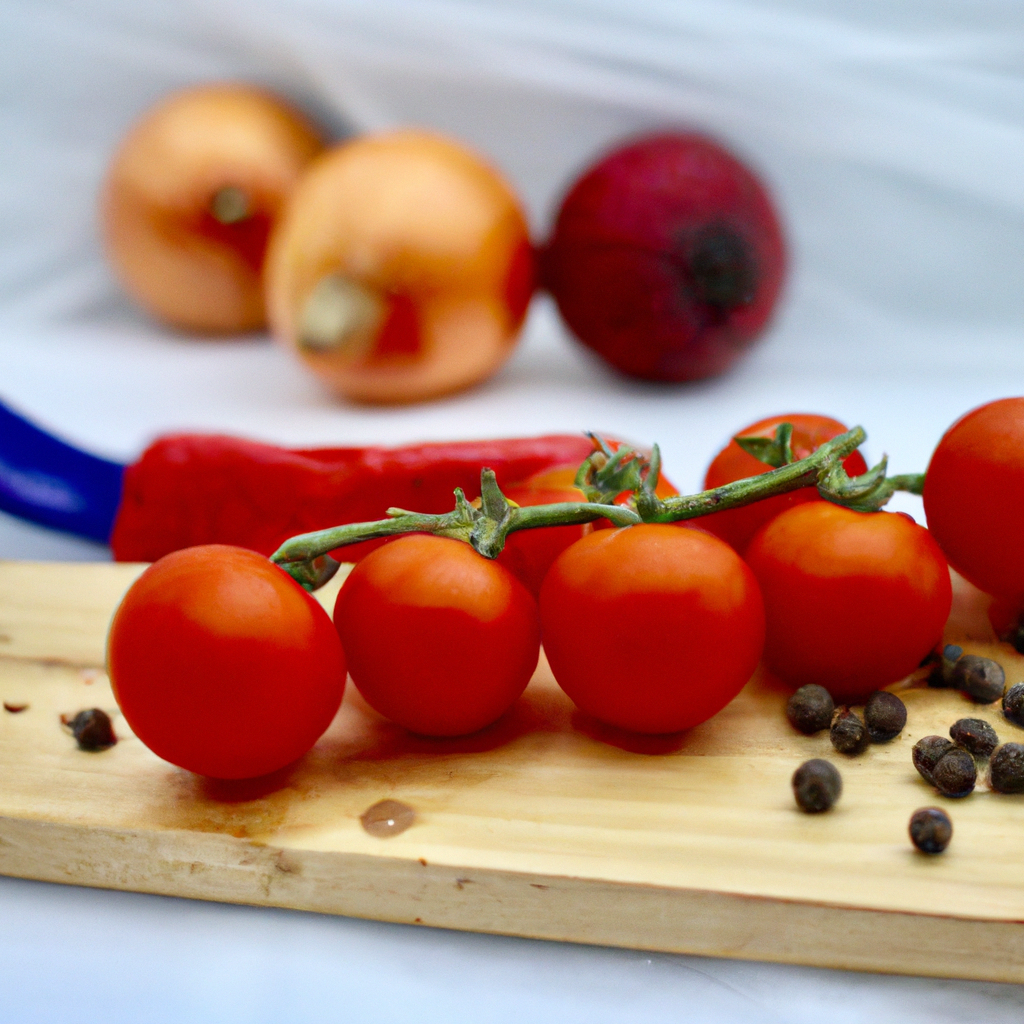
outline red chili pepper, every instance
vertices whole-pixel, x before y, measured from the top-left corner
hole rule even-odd
[[[581,463],[593,449],[587,437],[556,435],[534,438],[425,444],[394,448],[293,450],[222,436],[176,435],[156,440],[125,473],[122,498],[109,542],[118,561],[153,561],[172,551],[199,544],[222,543],[246,547],[268,555],[290,536],[337,525],[381,519],[389,506],[439,513],[453,508],[453,489],[461,486],[470,500],[478,496],[481,467],[492,467],[500,483],[515,484],[550,466]],[[347,547],[339,555],[346,561],[358,560],[383,541],[373,541]]]

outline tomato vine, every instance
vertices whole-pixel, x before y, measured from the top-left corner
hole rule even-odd
[[[879,511],[898,489],[920,494],[924,485],[924,474],[886,475],[887,457],[860,476],[849,477],[842,461],[865,441],[867,434],[859,425],[829,440],[805,458],[793,460],[790,442],[792,426],[783,422],[770,439],[737,437],[735,441],[773,469],[765,473],[694,494],[662,498],[655,494],[660,471],[660,450],[656,444],[649,457],[626,445],[614,450],[593,434],[595,450],[580,466],[575,483],[589,500],[520,507],[506,500],[491,469],[481,471],[481,498],[478,508],[467,500],[461,488],[455,490],[455,508],[449,513],[429,514],[389,507],[383,520],[354,523],[296,536],[285,542],[270,558],[309,591],[328,583],[340,565],[329,553],[350,544],[409,533],[426,533],[463,541],[487,558],[497,558],[509,534],[524,529],[585,523],[605,519],[615,526],[678,522],[745,505],[807,486],[816,486],[821,498],[856,511]],[[633,495],[629,505],[613,504],[615,497],[632,490]]]

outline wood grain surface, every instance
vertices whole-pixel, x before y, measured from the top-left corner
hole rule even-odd
[[[1024,982],[1024,797],[992,794],[984,783],[966,800],[945,800],[919,778],[909,759],[914,741],[968,715],[991,721],[1002,740],[1024,741],[1024,731],[1006,722],[998,711],[910,679],[895,687],[909,707],[904,735],[855,759],[833,753],[825,734],[803,738],[782,715],[786,693],[760,672],[727,710],[685,735],[643,739],[601,728],[576,712],[542,663],[525,695],[505,720],[461,742],[416,739],[378,717],[349,686],[341,712],[315,749],[296,765],[259,782],[229,784],[206,781],[160,761],[138,742],[118,714],[102,665],[105,634],[111,612],[141,565],[0,563],[0,700],[25,711],[0,711],[0,872],[12,876],[242,903],[270,905],[443,927],[661,950],[902,973]],[[971,651],[997,655],[1011,683],[1024,679],[1024,658],[992,640],[979,594],[960,583],[948,635]],[[829,756],[843,773],[844,794],[833,812],[802,815],[793,804],[789,779],[798,764],[812,756]],[[911,811],[929,805],[946,807],[955,825],[948,852],[934,858],[915,853],[907,838]],[[59,718],[94,705],[111,713],[121,742],[102,754],[80,751]],[[399,800],[416,811],[411,828],[385,839],[369,834],[359,822],[364,810],[383,799]],[[339,581],[320,595],[329,609]]]

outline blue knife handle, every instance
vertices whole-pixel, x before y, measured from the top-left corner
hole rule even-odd
[[[125,466],[82,451],[54,437],[12,411],[0,401],[0,510],[35,523],[101,542],[108,542],[121,497]]]

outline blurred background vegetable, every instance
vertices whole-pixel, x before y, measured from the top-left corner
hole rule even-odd
[[[512,187],[475,153],[444,137],[417,130],[356,138],[324,154],[305,175],[272,242],[267,271],[267,305],[273,334],[341,396],[366,402],[408,402],[431,398],[467,387],[493,373],[513,351],[533,290],[533,257],[525,217]]]
[[[265,323],[261,277],[267,239],[285,201],[305,167],[323,144],[308,119],[288,103],[256,87],[240,84],[201,85],[169,96],[149,111],[124,138],[108,170],[102,198],[102,219],[108,256],[128,293],[152,315],[174,326],[193,331],[225,333],[259,329]]]
[[[644,137],[612,150],[575,181],[562,203],[543,261],[544,282],[576,337],[613,367],[632,376],[659,381],[685,381],[714,376],[726,371],[760,335],[773,311],[785,271],[785,251],[779,222],[769,195],[754,173],[718,144],[696,134],[668,133]]]

